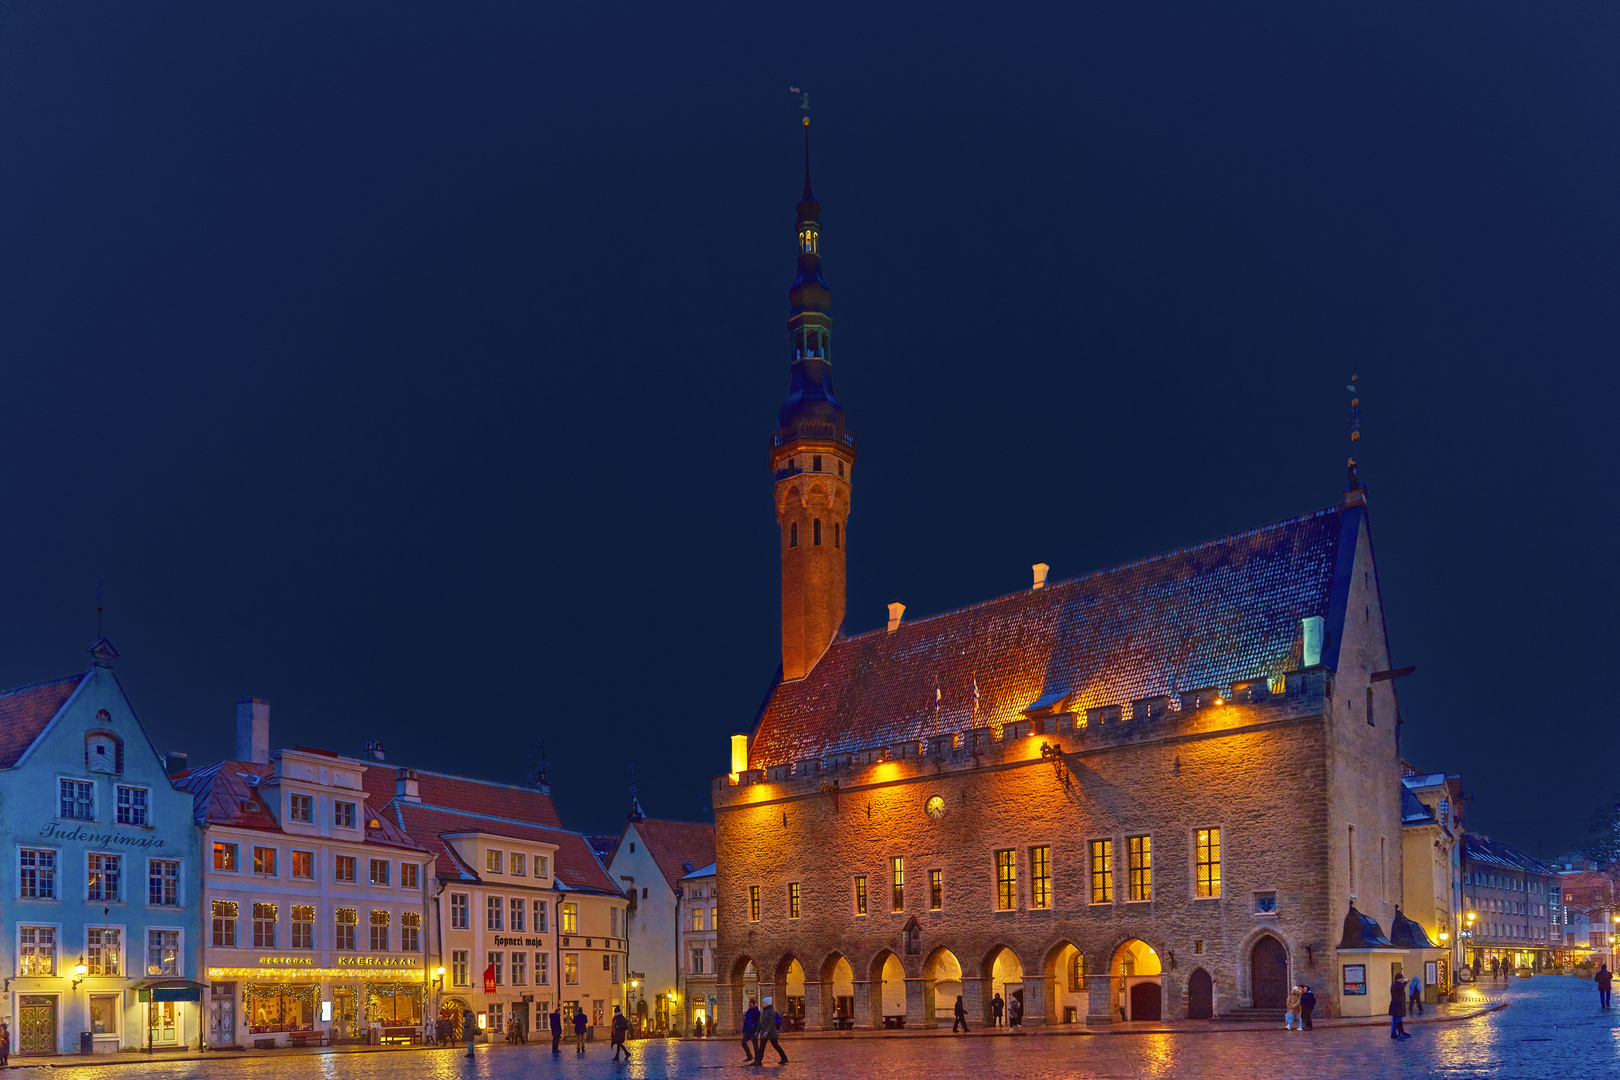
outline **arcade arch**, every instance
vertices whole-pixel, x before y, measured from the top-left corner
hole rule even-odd
[[[924,1027],[934,1027],[947,1018],[952,1019],[953,1023],[956,998],[963,993],[961,965],[957,957],[948,948],[940,947],[932,952],[923,967],[924,1016]]]
[[[1124,942],[1116,949],[1111,961],[1109,971],[1115,996],[1114,1007],[1122,1020],[1160,1020],[1163,1015],[1162,967],[1157,953],[1142,940],[1133,938]]]
[[[824,1028],[834,1027],[836,1021],[852,1021],[854,1017],[854,973],[851,964],[842,954],[834,953],[823,963],[821,971],[821,1023]]]
[[[1089,999],[1086,986],[1085,957],[1072,942],[1064,941],[1059,943],[1048,952],[1045,966],[1046,1007],[1045,1016],[1047,1024],[1062,1023],[1083,1023],[1089,1010]]]
[[[1007,946],[995,946],[985,957],[981,964],[981,976],[984,981],[985,1006],[982,1022],[988,1025],[994,1023],[994,1000],[998,994],[1003,1002],[1002,1025],[1012,1026],[1015,1019],[1020,1019],[1024,1007],[1023,966],[1016,954]]]

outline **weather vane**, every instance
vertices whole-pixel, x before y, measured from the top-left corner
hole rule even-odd
[[[798,87],[790,87],[790,92],[800,96],[800,109],[807,113],[810,107],[809,102],[809,96],[807,92]],[[803,118],[803,125],[808,127],[810,122],[808,115]]]
[[[1348,481],[1350,486],[1355,487],[1360,485],[1357,469],[1356,451],[1360,436],[1360,425],[1361,419],[1358,383],[1359,375],[1353,374],[1346,388],[1351,394],[1350,409],[1348,420],[1350,431],[1351,453],[1348,460]]]

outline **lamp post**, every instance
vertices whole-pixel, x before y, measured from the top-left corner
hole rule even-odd
[[[446,972],[445,966],[438,966],[435,970],[434,986],[435,992],[433,1016],[430,1020],[436,1035],[438,1028],[437,1022],[442,1011],[442,997],[443,983]]]

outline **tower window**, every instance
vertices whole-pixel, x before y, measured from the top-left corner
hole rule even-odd
[[[822,532],[820,519],[813,519],[813,542],[814,546],[821,546],[822,542]]]
[[[845,464],[841,459],[838,463],[838,468],[837,470],[839,478],[843,478],[845,474]]]
[[[835,548],[841,548],[841,524],[835,521],[834,526],[834,544]]]
[[[795,548],[798,546],[798,537],[797,522],[790,523],[789,538],[789,548]]]
[[[814,455],[812,458],[812,471],[819,473],[822,471],[822,459],[821,455]]]

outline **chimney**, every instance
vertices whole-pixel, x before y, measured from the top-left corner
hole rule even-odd
[[[255,763],[269,763],[269,703],[261,699],[249,697],[237,700],[236,711],[237,743],[236,760]]]
[[[892,632],[896,630],[901,623],[905,609],[904,603],[895,602],[888,605],[888,621],[887,628],[888,632]]]
[[[365,750],[366,756],[378,761],[383,761],[385,757],[383,743],[378,740],[371,740],[367,742]]]
[[[1049,565],[1043,562],[1039,562],[1032,565],[1033,577],[1033,590],[1039,591],[1045,587],[1048,573],[1050,569]]]
[[[1302,668],[1311,668],[1321,664],[1325,637],[1325,619],[1319,615],[1302,618]]]
[[[166,776],[173,777],[188,769],[188,755],[183,752],[171,752],[164,754],[164,767]]]
[[[418,775],[415,770],[407,768],[401,768],[397,771],[396,792],[396,798],[407,801],[420,802],[419,784]]]

